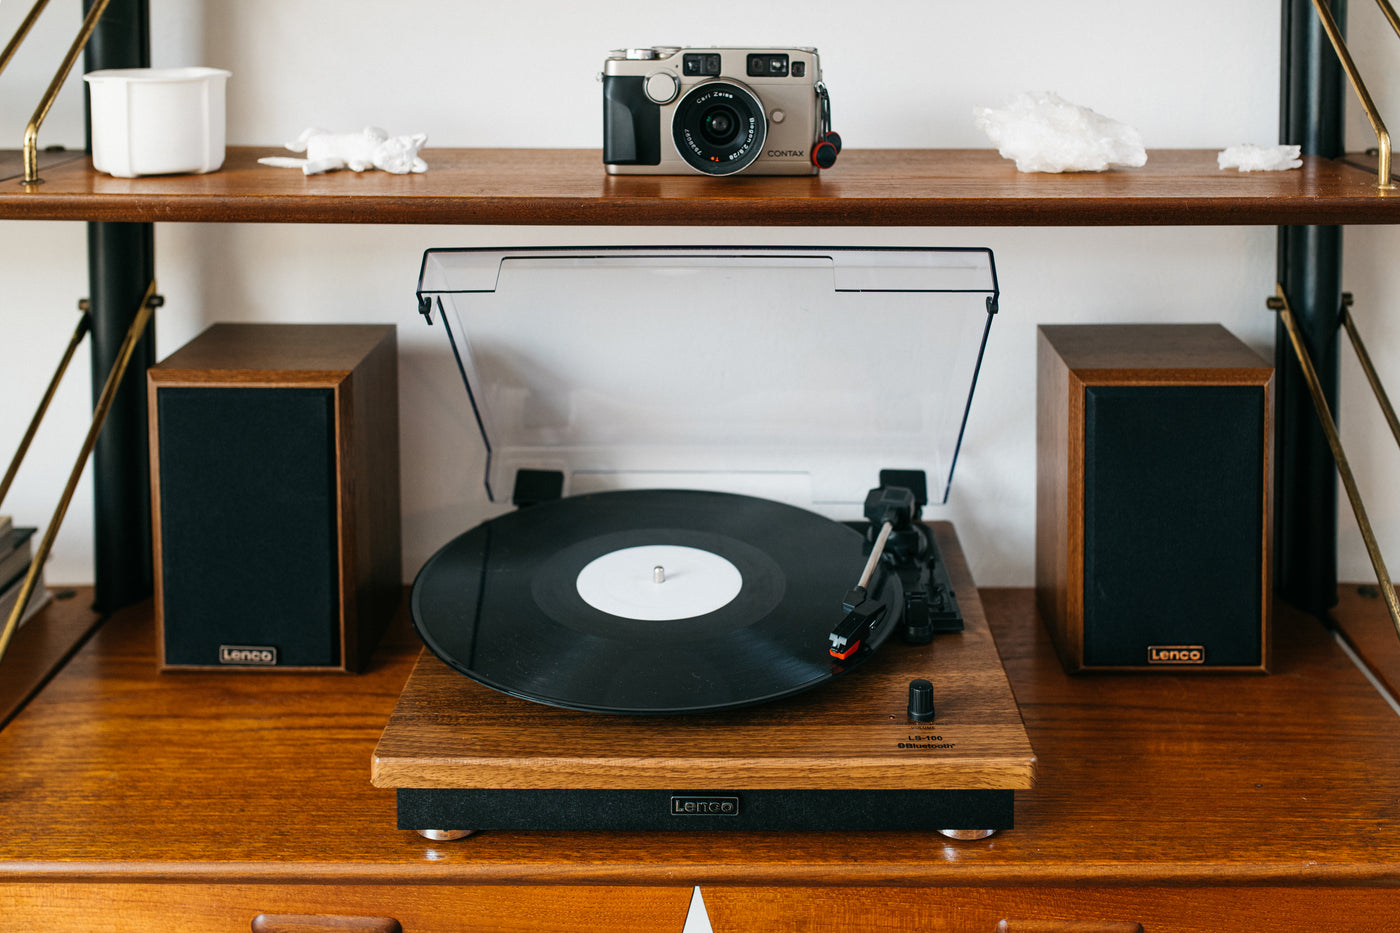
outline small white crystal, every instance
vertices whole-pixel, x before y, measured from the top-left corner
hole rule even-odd
[[[1265,145],[1243,144],[1229,147],[1218,154],[1217,161],[1220,169],[1235,168],[1242,172],[1255,171],[1275,171],[1299,168],[1303,164],[1300,157],[1301,145]]]
[[[1113,165],[1142,166],[1146,161],[1146,152],[1137,129],[1065,100],[1050,92],[1024,92],[1017,95],[1002,109],[979,108],[974,111],[975,125],[988,136],[1003,157],[1014,160],[1019,172],[1052,172],[1103,171]]]

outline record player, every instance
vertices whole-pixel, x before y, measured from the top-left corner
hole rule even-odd
[[[977,248],[590,247],[428,250],[417,289],[420,312],[445,329],[483,445],[485,496],[501,513],[448,542],[421,568],[410,596],[413,621],[426,646],[375,750],[372,783],[397,789],[399,826],[441,840],[480,830],[934,830],[974,839],[1013,826],[1014,792],[1032,786],[1035,760],[952,525],[921,520],[924,506],[946,500],[998,294],[992,254]]]

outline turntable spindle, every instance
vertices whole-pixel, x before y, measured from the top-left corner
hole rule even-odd
[[[665,571],[663,565],[656,565],[653,569],[652,579],[654,584],[660,584],[665,582]]]

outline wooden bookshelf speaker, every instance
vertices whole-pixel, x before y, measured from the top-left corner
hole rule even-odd
[[[1039,609],[1066,670],[1266,671],[1269,657],[1272,367],[1219,325],[1065,325],[1038,328],[1036,589]]]
[[[155,549],[155,601],[160,662],[163,669],[362,669],[402,595],[401,573],[396,332],[392,326],[216,324],[147,372]]]

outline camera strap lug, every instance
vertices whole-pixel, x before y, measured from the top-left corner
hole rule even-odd
[[[812,163],[821,169],[829,168],[834,164],[841,148],[841,137],[832,130],[829,92],[824,83],[819,81],[814,86],[818,99],[818,136],[811,153]]]

